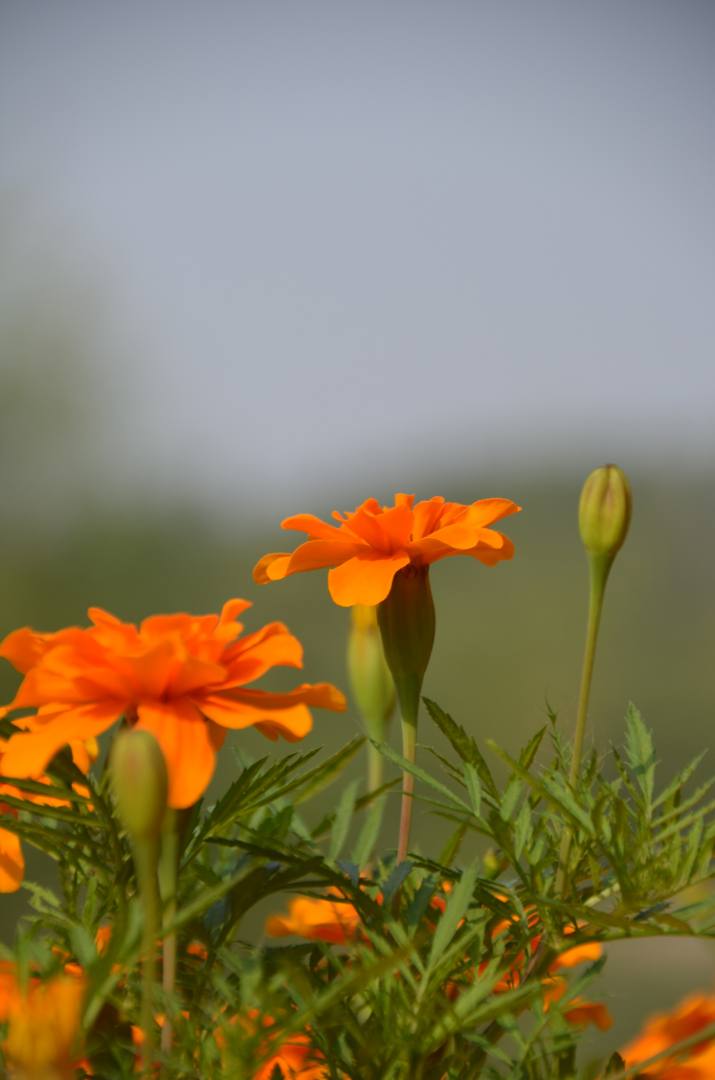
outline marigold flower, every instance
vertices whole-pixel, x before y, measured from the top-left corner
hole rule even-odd
[[[276,665],[302,668],[302,646],[283,624],[276,621],[242,637],[243,626],[236,618],[252,604],[244,599],[228,600],[220,615],[193,616],[185,613],[147,617],[138,627],[97,608],[89,608],[90,627],[64,629],[55,634],[37,634],[28,627],[14,632],[0,644],[0,653],[25,675],[16,697],[3,713],[34,706],[38,712],[14,722],[25,731],[9,740],[5,761],[6,775],[18,777],[40,773],[60,748],[73,740],[97,736],[124,716],[131,724],[154,735],[166,759],[169,776],[169,807],[180,808],[193,804],[205,790],[214,771],[216,754],[228,730],[255,727],[270,739],[301,740],[312,727],[311,705],[342,712],[346,706],[345,697],[329,683],[303,684],[284,694],[246,688]]]
[[[639,1035],[619,1053],[628,1068],[633,1068],[666,1051],[680,1042],[715,1024],[715,995],[694,994],[686,998],[676,1006],[672,1012],[657,1014],[648,1020]],[[639,1070],[639,1076],[672,1080],[710,1080],[715,1074],[715,1038],[710,1035],[679,1053],[667,1054],[661,1060]]]
[[[228,1070],[236,1067],[230,1059],[225,1032],[237,1026],[249,1036],[263,1035],[262,1044],[257,1051],[257,1056],[268,1059],[252,1075],[251,1080],[274,1080],[278,1075],[284,1080],[327,1080],[328,1074],[322,1053],[314,1047],[308,1034],[301,1033],[283,1037],[276,1031],[277,1025],[272,1016],[260,1014],[257,1009],[250,1009],[247,1014],[231,1016],[222,1029],[218,1028],[215,1033],[216,1041],[224,1056],[224,1065]]]
[[[360,916],[354,905],[346,901],[298,896],[290,901],[288,914],[284,916],[278,915],[271,916],[266,920],[265,933],[272,937],[297,936],[310,940],[318,940],[334,944],[344,944],[355,937],[361,922]],[[330,892],[335,896],[340,897],[338,890],[334,889]]]
[[[82,1006],[85,989],[83,979],[64,976],[58,976],[45,982],[32,980],[24,992],[16,988],[7,1004],[8,1033],[2,1049],[11,1068],[10,1076],[25,1077],[35,1080],[56,1080],[73,1077],[78,1066],[78,1046]]]
[[[287,517],[281,524],[281,528],[306,532],[310,538],[292,553],[274,553],[263,556],[254,569],[254,578],[261,585],[303,571],[329,567],[328,584],[333,601],[342,606],[377,605],[388,597],[396,573],[408,565],[426,567],[443,558],[455,555],[468,555],[488,565],[511,558],[514,550],[510,539],[488,527],[500,519],[521,509],[513,501],[496,498],[479,500],[469,505],[447,502],[440,496],[414,503],[414,496],[398,493],[393,506],[383,508],[374,497],[366,500],[352,513],[332,512],[339,525],[330,525],[310,513]]]

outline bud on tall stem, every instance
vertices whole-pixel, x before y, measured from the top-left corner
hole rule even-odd
[[[165,760],[156,739],[149,732],[130,730],[121,733],[114,742],[110,764],[112,785],[119,818],[132,842],[143,911],[141,1025],[144,1037],[142,1049],[144,1075],[150,1076],[153,1070],[156,967],[156,942],[159,926],[159,898],[157,876],[162,824],[166,815],[168,782]]]
[[[351,688],[369,738],[377,742],[383,742],[395,702],[395,688],[390,671],[385,660],[375,606],[356,605],[351,612],[351,629],[348,643],[347,662]],[[383,778],[383,759],[379,750],[370,742],[367,747],[368,759],[368,790],[373,791],[381,786]]]
[[[616,465],[608,464],[595,469],[584,482],[579,505],[579,532],[588,557],[590,586],[588,621],[569,781],[572,790],[576,787],[580,773],[596,648],[608,576],[616,556],[627,536],[632,512],[632,499],[630,485],[625,473]],[[561,895],[565,888],[571,833],[567,830],[563,837],[555,890]]]
[[[435,632],[435,614],[427,567],[408,565],[396,574],[390,594],[379,606],[378,617],[385,657],[394,681],[402,717],[403,755],[411,764],[415,759],[417,721],[422,684],[432,651]],[[398,862],[404,860],[409,845],[414,777],[405,770],[403,774],[403,789],[397,856]]]

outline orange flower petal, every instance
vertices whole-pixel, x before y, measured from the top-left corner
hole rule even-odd
[[[113,724],[123,712],[121,704],[113,701],[92,703],[69,708],[63,712],[55,715],[50,723],[13,736],[8,742],[3,759],[3,773],[9,777],[33,777],[43,773],[55,754],[66,745],[80,739],[90,739],[100,734]],[[30,718],[26,721],[28,726],[33,722]]]
[[[328,578],[329,591],[334,602],[341,606],[349,607],[359,604],[375,606],[385,600],[390,592],[395,574],[410,562],[409,554],[397,554],[388,557],[364,556],[353,557],[338,567],[329,571]]]
[[[273,581],[282,580],[286,575],[288,566],[290,559],[290,553],[270,553],[263,556],[256,564],[253,569],[252,574],[255,582],[259,584],[266,584]]]
[[[312,718],[309,708],[303,704],[299,704],[268,708],[264,706],[234,701],[217,695],[201,701],[201,709],[204,714],[221,727],[233,730],[242,730],[254,726],[268,737],[275,740],[280,734],[289,741],[296,741],[304,737],[312,728]]]
[[[170,807],[178,809],[192,805],[205,791],[214,772],[216,750],[218,746],[218,734],[191,703],[179,699],[172,702],[154,702],[139,704],[137,730],[148,730],[157,739],[166,761],[169,782],[168,803]]]
[[[305,513],[287,517],[281,523],[281,528],[285,530],[292,530],[304,532],[311,538],[332,541],[340,538],[342,534],[340,529],[323,521],[315,515]]]
[[[25,863],[19,837],[8,830],[0,828],[0,893],[9,893],[17,891],[22,883],[24,877]]]
[[[560,954],[551,966],[550,971],[557,971],[574,967],[584,962],[593,962],[599,959],[603,954],[603,948],[601,944],[597,942],[588,942],[583,944],[571,947]]]

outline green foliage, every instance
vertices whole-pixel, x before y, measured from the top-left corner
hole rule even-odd
[[[586,759],[576,788],[568,787],[569,754],[554,722],[537,732],[515,757],[489,740],[484,748],[433,701],[426,701],[427,711],[450,745],[450,756],[432,752],[442,776],[407,762],[390,747],[381,747],[388,761],[415,774],[420,802],[454,826],[440,859],[415,850],[398,868],[391,852],[373,857],[387,789],[362,793],[357,782],[341,783],[332,813],[312,829],[298,811],[322,786],[339,780],[363,740],[354,740],[336,754],[316,761],[317,751],[243,763],[237,779],[215,804],[195,807],[182,821],[178,901],[167,928],[179,934],[176,991],[161,996],[161,1008],[173,1023],[173,1047],[162,1059],[162,1077],[252,1076],[283,1042],[310,1043],[330,1077],[436,1080],[477,1076],[534,1080],[620,1074],[619,1057],[591,1065],[576,1062],[579,1028],[568,1020],[570,1004],[592,991],[603,961],[580,966],[550,995],[558,955],[573,944],[672,934],[714,935],[715,913],[709,892],[692,890],[710,879],[715,817],[709,782],[695,783],[696,760],[659,789],[652,736],[634,706],[627,710],[624,746]],[[84,778],[64,754],[50,768],[50,786],[18,780],[22,793],[61,800],[52,807],[8,795],[5,825],[57,861],[58,890],[25,883],[33,913],[22,921],[14,955],[20,970],[51,975],[71,961],[82,967],[88,983],[84,1024],[89,1056],[99,1076],[133,1076],[132,1026],[139,1021],[142,912],[129,845],[116,820],[104,779]],[[245,940],[243,925],[285,908],[289,896],[324,898],[330,890],[337,911],[356,909],[359,929],[342,940]],[[564,894],[556,890],[560,842],[566,828],[572,836]],[[464,868],[455,863],[461,844],[471,832],[479,838],[484,852]],[[96,933],[109,925],[112,937],[100,947]]]

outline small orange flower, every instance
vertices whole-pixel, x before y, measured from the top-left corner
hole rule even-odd
[[[633,1068],[653,1057],[668,1050],[679,1042],[694,1035],[715,1023],[715,996],[696,994],[686,998],[669,1013],[657,1014],[647,1021],[641,1033],[619,1053],[628,1068]],[[715,1038],[711,1035],[680,1053],[670,1054],[655,1063],[640,1070],[639,1075],[666,1080],[711,1080],[715,1073]]]
[[[78,1060],[78,1044],[82,1009],[85,987],[82,979],[64,976],[58,976],[43,983],[33,979],[23,993],[16,985],[9,995],[3,1019],[8,1020],[8,1033],[2,1048],[10,1068],[10,1076],[19,1076],[60,1079],[74,1077],[80,1064]]]
[[[0,827],[0,893],[11,893],[19,889],[24,877],[25,863],[19,836],[11,830]],[[66,801],[58,798],[25,791],[1,779],[5,773],[5,763],[7,740],[0,738],[0,816],[17,817],[17,809],[2,802],[3,795],[38,805],[46,805],[53,806],[68,805]],[[71,746],[73,758],[77,767],[86,772],[95,756],[93,748],[75,740]],[[50,786],[51,780],[40,773],[28,777]],[[87,793],[85,788],[81,793]]]
[[[257,1009],[250,1009],[247,1014],[231,1016],[223,1028],[218,1028],[215,1033],[216,1042],[226,1057],[225,1066],[232,1069],[233,1063],[228,1059],[225,1032],[226,1027],[235,1028],[237,1024],[248,1036],[264,1035],[263,1045],[258,1049],[258,1056],[262,1058],[270,1055],[252,1076],[250,1080],[274,1080],[274,1076],[280,1076],[282,1080],[327,1080],[328,1075],[322,1053],[313,1047],[309,1034],[298,1034],[282,1037],[276,1030],[276,1021],[269,1015],[261,1016]]]
[[[352,513],[332,513],[339,525],[331,525],[310,514],[301,514],[286,518],[281,528],[305,532],[310,538],[292,553],[266,554],[254,567],[254,579],[261,584],[279,580],[297,572],[329,567],[328,584],[332,599],[341,606],[376,605],[384,601],[390,592],[395,574],[408,565],[425,567],[448,556],[468,555],[490,566],[512,557],[514,548],[509,539],[488,526],[521,508],[510,500],[496,498],[480,500],[469,505],[447,502],[440,496],[414,503],[414,496],[397,493],[393,507],[382,507],[374,497],[366,500]]]
[[[268,918],[265,925],[265,932],[272,937],[298,936],[310,940],[319,940],[334,944],[344,944],[355,937],[361,922],[359,913],[352,903],[324,898],[296,897],[289,902],[289,913],[285,916],[274,915]],[[330,890],[336,896],[341,896],[337,890]]]
[[[11,634],[0,644],[0,653],[25,675],[14,701],[1,713],[32,707],[38,709],[34,715],[14,720],[25,731],[10,738],[3,767],[8,777],[37,775],[66,743],[99,735],[122,717],[155,736],[165,756],[169,778],[169,805],[177,809],[193,804],[205,790],[214,771],[216,754],[228,730],[255,727],[272,740],[281,735],[292,742],[304,737],[313,726],[309,705],[341,711],[347,706],[343,695],[332,684],[303,684],[284,694],[246,688],[276,665],[302,668],[302,646],[283,624],[274,622],[245,637],[237,617],[252,604],[235,598],[224,605],[221,615],[192,616],[188,614],[158,615],[145,619],[138,627],[97,608],[89,608],[90,628],[69,628],[54,634],[38,634],[26,627]]]

